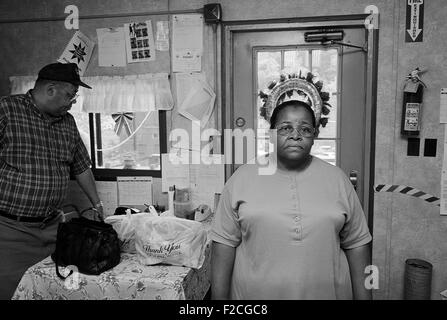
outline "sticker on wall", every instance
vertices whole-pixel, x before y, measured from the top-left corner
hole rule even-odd
[[[406,13],[406,23],[405,42],[423,42],[423,34],[424,12],[424,0],[407,0]]]
[[[424,192],[412,187],[403,185],[395,185],[379,184],[373,187],[376,192],[388,192],[399,193],[419,198],[431,204],[438,206],[440,206],[440,200],[439,198]]]

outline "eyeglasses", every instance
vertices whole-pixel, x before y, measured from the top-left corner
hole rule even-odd
[[[74,93],[71,93],[67,91],[65,91],[65,88],[64,90],[66,93],[68,98],[69,103],[73,102],[74,101],[78,98],[79,98],[79,95],[76,90]]]
[[[285,136],[289,136],[293,134],[294,130],[296,130],[302,137],[306,137],[309,138],[314,136],[315,132],[316,131],[314,127],[307,125],[300,125],[296,127],[293,126],[289,124],[285,124],[276,128],[279,135]]]

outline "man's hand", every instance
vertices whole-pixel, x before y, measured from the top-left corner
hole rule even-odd
[[[98,211],[102,218],[104,217],[103,210],[103,204],[100,200],[96,189],[96,185],[94,177],[91,169],[87,169],[82,173],[76,176],[75,176],[78,183],[81,188],[85,193],[89,199],[92,204],[92,207]]]
[[[100,201],[94,205],[94,208],[100,218],[100,220],[104,220],[104,212],[103,205],[102,201]]]

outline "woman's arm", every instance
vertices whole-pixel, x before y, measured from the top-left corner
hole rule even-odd
[[[232,275],[235,256],[235,248],[230,246],[213,241],[211,264],[211,298],[214,300],[225,300],[230,298],[230,293],[231,279]]]
[[[366,288],[365,285],[366,274],[364,273],[366,266],[371,265],[370,243],[356,248],[345,250],[349,266],[351,278],[353,292],[353,296],[354,300],[372,300],[372,294],[371,290]]]

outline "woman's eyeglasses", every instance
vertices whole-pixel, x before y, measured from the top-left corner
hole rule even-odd
[[[309,138],[314,136],[315,132],[315,128],[311,126],[305,125],[300,125],[296,127],[293,126],[289,124],[285,124],[276,128],[279,135],[285,136],[289,136],[293,134],[294,130],[296,130],[301,136]]]

